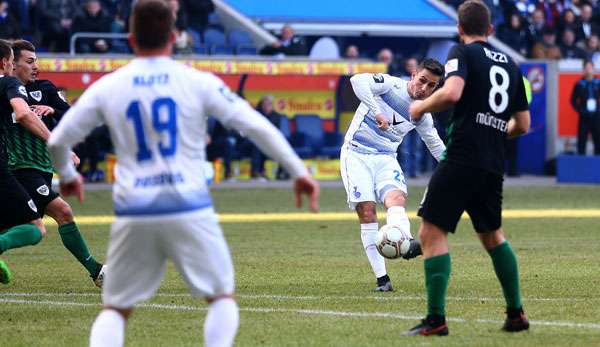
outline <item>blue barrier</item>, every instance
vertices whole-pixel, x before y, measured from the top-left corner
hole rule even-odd
[[[593,183],[600,184],[600,156],[590,156],[568,155],[561,155],[557,157],[557,182],[562,183]]]

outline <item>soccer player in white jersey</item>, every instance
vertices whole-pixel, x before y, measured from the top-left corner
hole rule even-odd
[[[168,259],[172,259],[194,296],[208,299],[209,307],[204,326],[205,346],[232,346],[240,318],[234,297],[234,279],[231,257],[212,205],[203,170],[207,116],[212,115],[227,126],[232,127],[249,137],[265,153],[283,165],[295,179],[294,188],[298,206],[303,193],[309,194],[311,210],[318,211],[319,187],[283,137],[267,120],[234,94],[213,74],[201,72],[173,61],[170,57],[175,40],[174,17],[166,0],[140,0],[135,3],[130,24],[130,43],[137,56],[132,62],[95,82],[66,114],[49,139],[49,145],[56,169],[60,172],[62,194],[83,197],[81,179],[70,161],[69,147],[77,143],[100,122],[108,125],[118,158],[113,196],[116,219],[111,229],[107,258],[110,269],[105,279],[103,294],[104,307],[91,328],[90,346],[123,346],[126,321],[136,303],[151,298],[160,285]]]
[[[377,279],[376,291],[392,291],[393,287],[387,273],[384,259],[378,252],[376,246],[377,234],[379,227],[376,214],[376,202],[383,203],[387,211],[387,225],[397,225],[404,235],[411,239],[410,249],[403,256],[406,260],[421,255],[420,243],[412,238],[409,221],[405,208],[407,196],[407,188],[403,173],[396,158],[396,150],[406,134],[415,128],[433,156],[438,160],[445,149],[445,147],[434,126],[432,117],[429,113],[417,123],[411,121],[408,112],[411,101],[427,98],[436,89],[444,71],[443,66],[435,59],[424,59],[408,81],[385,74],[356,74],[350,80],[355,94],[361,102],[348,129],[342,149],[340,159],[341,176],[346,190],[349,207],[357,212],[361,230],[361,238],[368,260]]]

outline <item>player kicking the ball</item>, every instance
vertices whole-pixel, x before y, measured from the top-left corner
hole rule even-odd
[[[224,124],[246,135],[265,153],[283,165],[295,179],[294,188],[299,206],[301,193],[309,194],[311,210],[318,210],[319,187],[283,136],[269,122],[235,94],[218,78],[173,61],[170,57],[176,37],[173,11],[165,0],[138,0],[134,5],[130,22],[130,43],[136,55],[132,62],[94,83],[65,115],[50,137],[49,146],[56,168],[60,173],[62,194],[74,194],[83,199],[81,179],[70,160],[70,148],[100,123],[105,123],[110,130],[118,159],[113,197],[116,219],[111,229],[107,258],[111,268],[106,275],[103,291],[104,310],[98,316],[91,329],[90,346],[123,346],[126,321],[136,303],[151,298],[160,285],[168,259],[172,260],[194,296],[207,298],[209,306],[204,326],[205,346],[232,346],[238,325],[240,312],[234,299],[234,278],[231,257],[211,202],[204,171],[207,118],[210,114]]]
[[[409,81],[385,74],[359,74],[352,77],[351,81],[354,92],[361,102],[347,131],[340,158],[341,174],[346,191],[349,207],[357,212],[361,230],[361,237],[368,259],[377,279],[376,291],[393,291],[391,281],[387,274],[384,257],[379,254],[376,246],[378,227],[376,212],[376,202],[383,203],[387,211],[387,225],[396,225],[407,239],[411,239],[409,249],[402,257],[408,260],[421,254],[419,241],[412,239],[409,220],[405,210],[407,195],[407,188],[403,173],[396,158],[396,150],[408,132],[416,129],[434,157],[438,160],[444,151],[445,147],[434,126],[432,115],[428,114],[418,122],[411,122],[408,111],[411,102],[425,98],[432,94],[444,73],[443,65],[433,59],[424,59]]]

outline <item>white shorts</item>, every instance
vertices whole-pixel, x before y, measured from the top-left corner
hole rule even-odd
[[[370,201],[383,203],[386,194],[392,190],[400,190],[407,195],[407,188],[404,176],[399,164],[395,157],[387,154],[364,154],[353,151],[346,148],[342,148],[340,158],[340,167],[342,179],[347,193],[347,200],[350,209],[355,210],[357,203],[362,202]]]
[[[151,298],[159,287],[165,271],[167,259],[172,260],[175,266],[181,274],[190,289],[193,296],[210,298],[234,293],[234,278],[232,260],[215,212],[211,207],[204,210],[158,217],[118,217],[113,224],[111,229],[107,261],[108,266],[103,288],[103,304],[119,308],[129,308],[141,301]]]

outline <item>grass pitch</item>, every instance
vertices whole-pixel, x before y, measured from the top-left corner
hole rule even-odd
[[[323,189],[322,211],[338,217],[313,220],[270,218],[274,212],[285,216],[298,211],[293,207],[291,191],[281,189],[220,189],[213,192],[216,209],[224,215],[223,227],[235,262],[238,298],[241,311],[241,325],[236,341],[237,346],[382,346],[387,345],[426,346],[542,346],[600,346],[600,250],[599,187],[511,188],[505,190],[505,230],[519,259],[525,308],[532,322],[531,331],[512,335],[500,332],[504,307],[502,295],[489,258],[479,244],[468,220],[462,221],[456,234],[451,236],[452,272],[448,294],[447,310],[451,335],[446,338],[399,337],[399,333],[414,325],[426,310],[422,259],[388,261],[388,270],[396,291],[392,293],[373,293],[374,279],[362,249],[357,221],[348,213],[343,189]],[[82,346],[87,344],[91,324],[100,308],[100,294],[82,268],[63,247],[55,226],[49,226],[47,238],[38,245],[7,252],[2,257],[12,269],[14,277],[10,285],[0,287],[0,346]],[[206,306],[202,301],[192,299],[177,272],[170,266],[158,296],[138,308],[130,320],[126,341],[127,346],[198,346],[202,340],[202,327]],[[86,204],[72,203],[77,215],[86,221],[112,214],[109,192],[88,192]],[[109,225],[101,221],[97,223],[82,223],[81,228],[95,257],[104,260]],[[408,211],[415,212],[423,190],[415,188],[410,191]],[[253,221],[224,217],[240,214],[261,216]],[[508,213],[515,210],[526,210],[527,218]],[[418,227],[418,219],[411,219],[414,235]],[[552,209],[576,211],[553,215]]]

